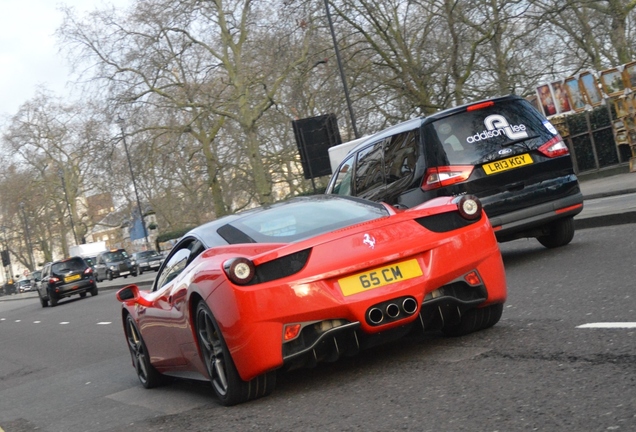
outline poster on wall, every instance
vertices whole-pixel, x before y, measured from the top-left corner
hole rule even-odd
[[[578,77],[570,77],[565,80],[565,88],[568,94],[572,109],[578,112],[584,110],[585,106],[585,101],[583,93],[581,91]]]
[[[561,82],[552,82],[551,85],[553,95],[556,107],[559,114],[568,112],[572,110],[568,94],[563,83]]]
[[[625,88],[625,84],[623,80],[623,73],[616,68],[612,68],[601,72],[600,79],[604,92],[609,96],[617,96],[622,94]]]
[[[632,62],[625,65],[623,70],[623,74],[626,85],[627,83],[631,88],[631,89],[636,91],[636,62]]]
[[[586,97],[588,103],[593,106],[599,105],[602,101],[602,96],[598,84],[597,80],[591,72],[585,72],[580,75],[580,78]]]
[[[547,84],[537,87],[537,95],[539,99],[539,103],[542,109],[545,116],[549,116],[557,114],[557,109],[555,105],[554,100],[550,86]]]

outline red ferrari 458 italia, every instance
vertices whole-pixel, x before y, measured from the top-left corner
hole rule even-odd
[[[441,330],[444,334],[456,336],[491,327],[499,321],[507,295],[504,269],[496,238],[478,199],[471,196],[436,198],[408,211],[356,198],[322,195],[292,200],[221,218],[193,229],[175,245],[159,271],[150,292],[131,284],[116,293],[123,305],[122,320],[136,373],[145,388],[160,384],[165,375],[209,380],[222,405],[232,405],[272,393],[275,385],[277,369],[305,367],[355,353],[367,347],[398,338],[413,330]]]

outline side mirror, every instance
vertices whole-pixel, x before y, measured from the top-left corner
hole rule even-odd
[[[126,303],[136,303],[142,306],[150,307],[152,303],[143,297],[140,293],[138,286],[134,284],[131,284],[121,289],[116,293],[116,297],[119,302]]]

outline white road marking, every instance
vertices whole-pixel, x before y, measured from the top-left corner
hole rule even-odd
[[[97,322],[96,325],[109,325],[113,323],[108,321],[103,321],[101,322]],[[33,324],[39,324],[43,322],[39,320],[38,320],[34,321],[33,320]],[[66,325],[70,324],[70,322],[60,322],[59,325]],[[17,319],[13,321],[16,323],[19,323],[23,321],[21,319]],[[6,318],[0,318],[0,321],[6,321]],[[1,429],[0,432],[2,432]]]
[[[620,328],[627,329],[636,328],[636,322],[605,322],[603,323],[590,323],[578,326],[575,328],[602,328],[606,329],[611,328]]]

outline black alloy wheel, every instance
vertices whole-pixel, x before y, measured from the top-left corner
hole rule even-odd
[[[161,374],[151,365],[147,348],[139,331],[132,317],[129,314],[126,319],[125,332],[133,364],[140,382],[144,388],[150,389],[162,384],[163,378]]]
[[[268,395],[274,390],[276,378],[275,371],[265,373],[247,382],[241,379],[236,368],[218,325],[208,306],[204,301],[199,301],[196,313],[196,331],[202,358],[208,372],[213,389],[223,406],[229,406],[245,402],[260,397]]]

